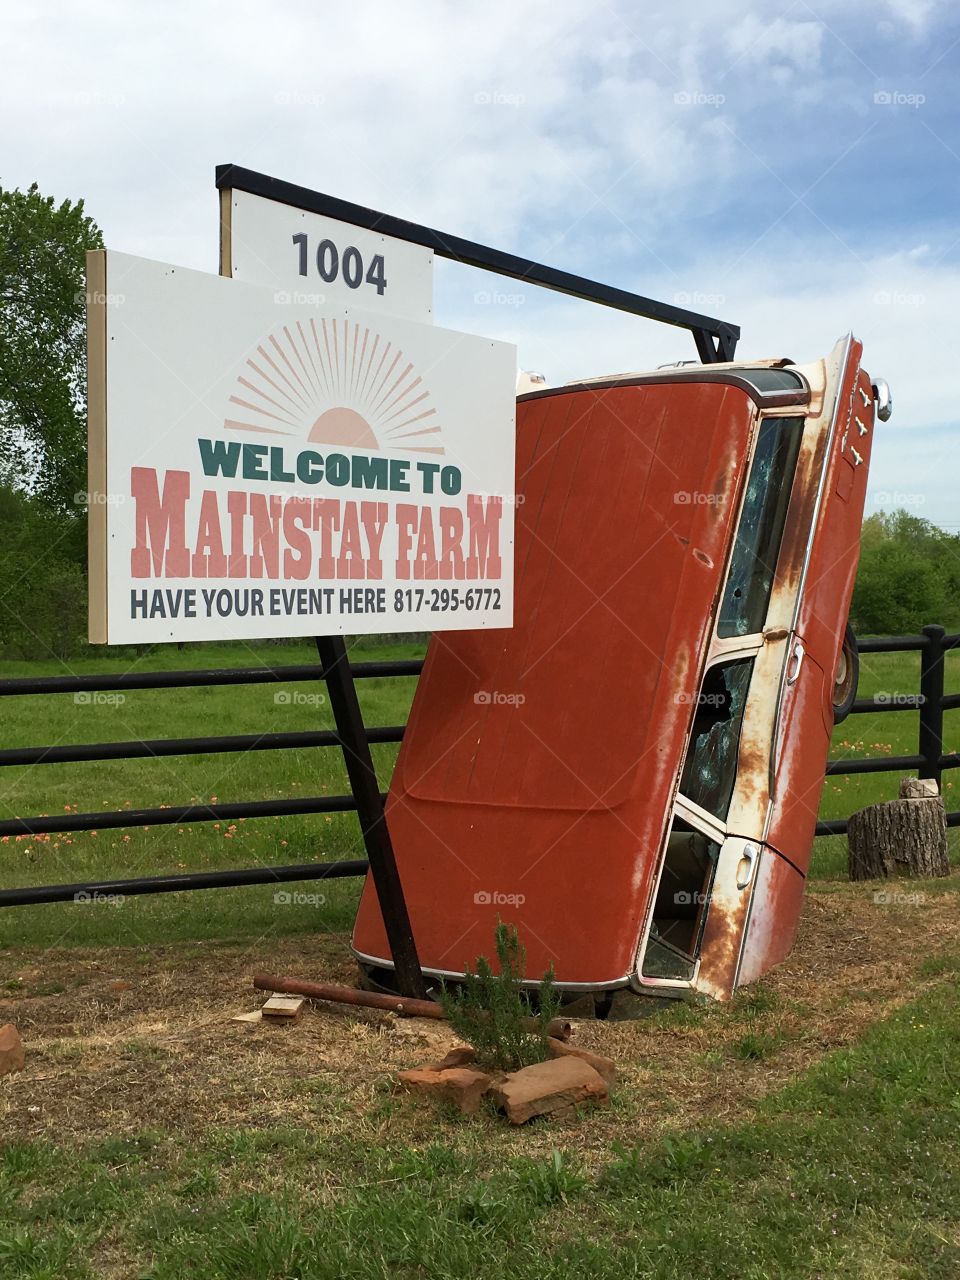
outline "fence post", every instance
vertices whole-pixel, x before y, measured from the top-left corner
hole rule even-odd
[[[932,624],[922,627],[926,642],[921,652],[920,692],[922,699],[920,710],[918,753],[925,761],[919,770],[919,777],[933,779],[940,790],[942,773],[940,766],[943,745],[944,647],[945,627]]]

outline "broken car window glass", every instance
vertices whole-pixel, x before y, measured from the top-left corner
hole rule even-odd
[[[691,740],[680,785],[680,794],[721,821],[726,818],[736,777],[741,723],[754,662],[751,657],[717,665],[707,671],[698,701],[691,734]]]
[[[721,639],[762,632],[774,578],[804,422],[798,418],[765,419],[761,425],[749,477],[729,572],[722,600],[717,632]]]
[[[679,817],[675,817],[670,831],[642,968],[643,976],[691,981],[693,975],[720,850],[720,846]]]

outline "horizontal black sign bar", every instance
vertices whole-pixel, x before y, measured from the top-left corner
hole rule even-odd
[[[5,907],[65,901],[88,902],[108,897],[125,897],[146,894],[347,877],[364,876],[368,866],[366,860],[346,860],[333,862],[231,870],[108,881],[28,887],[0,891],[0,907]]]
[[[241,190],[248,193],[427,247],[439,256],[582,299],[717,338],[721,349],[710,356],[713,360],[732,360],[740,331],[739,326],[626,291],[381,212],[231,164],[223,164],[216,168],[216,186],[222,190]]]

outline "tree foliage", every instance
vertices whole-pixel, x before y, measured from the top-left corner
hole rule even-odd
[[[67,658],[80,646],[86,625],[85,523],[79,515],[52,512],[32,496],[0,484],[0,655],[12,658]]]
[[[960,625],[960,537],[948,533],[927,521],[901,510],[891,513],[877,513],[864,522],[861,539],[861,556],[851,612],[854,629],[859,634],[895,634],[916,633],[925,623],[938,622],[950,628]]]
[[[35,183],[26,191],[0,189],[0,480],[31,493],[49,510],[76,510],[75,494],[86,490],[85,291],[85,251],[103,246],[102,235],[95,222],[84,211],[83,201],[56,203],[52,197],[43,196]]]

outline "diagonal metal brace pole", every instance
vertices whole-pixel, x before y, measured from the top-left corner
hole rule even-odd
[[[385,818],[383,802],[344,641],[340,636],[315,638],[353,796],[355,800],[363,838],[401,994],[409,997],[426,998],[426,989],[393,849]]]

